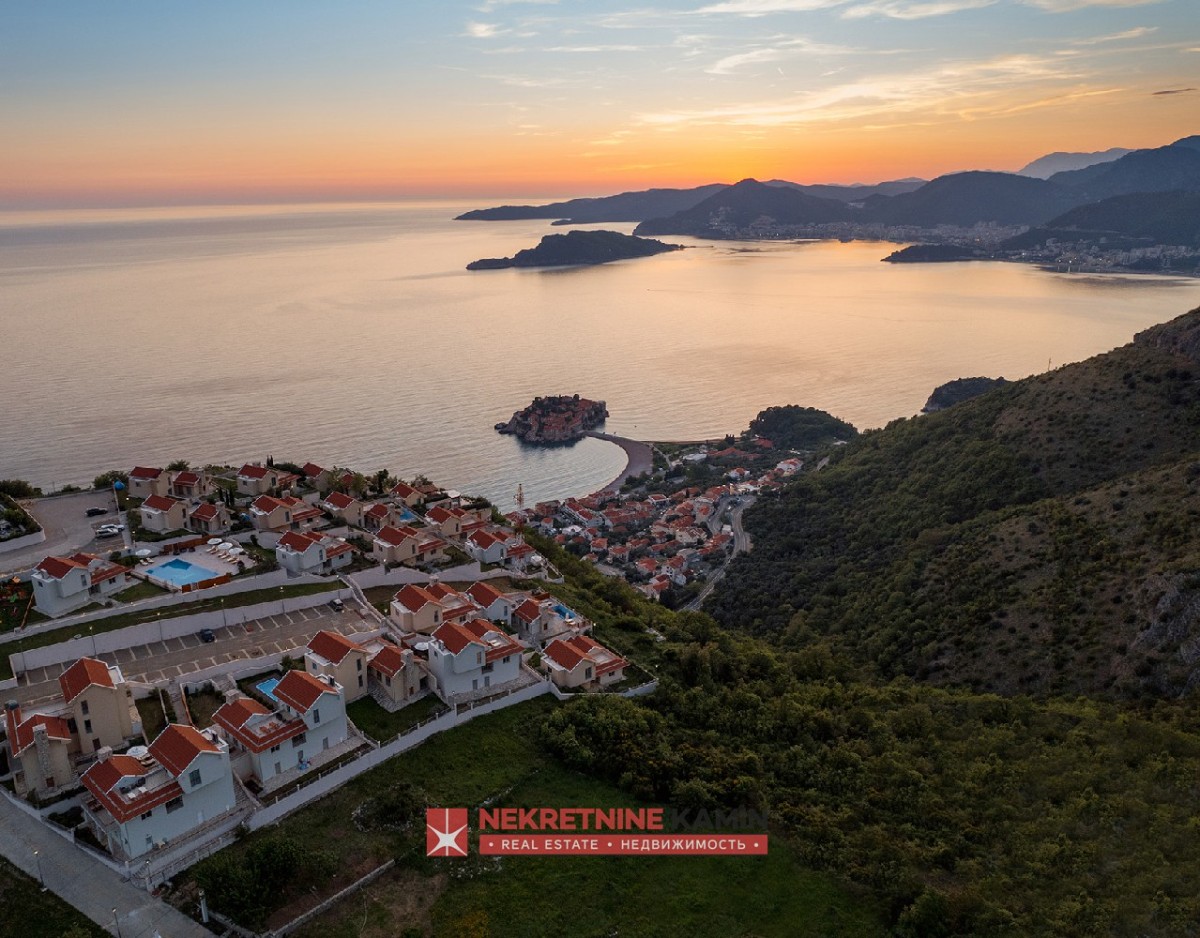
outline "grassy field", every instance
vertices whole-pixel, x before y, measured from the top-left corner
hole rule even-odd
[[[199,728],[206,728],[212,724],[213,715],[224,703],[224,696],[210,689],[206,689],[195,693],[187,693],[187,705],[194,725]]]
[[[872,906],[858,902],[823,875],[804,870],[782,843],[769,858],[531,858],[432,860],[425,857],[421,811],[405,830],[386,830],[363,821],[364,812],[400,789],[411,793],[419,805],[474,806],[487,802],[509,806],[572,805],[607,807],[632,805],[632,799],[612,786],[567,769],[544,753],[535,739],[540,718],[559,704],[545,697],[479,719],[433,739],[362,776],[270,830],[254,833],[221,853],[246,856],[267,840],[322,844],[336,872],[315,891],[320,895],[331,894],[394,856],[398,867],[299,932],[307,937],[348,935],[399,936],[412,927],[421,935],[522,935],[579,934],[664,935],[687,934],[735,935],[878,934],[879,926]],[[275,928],[317,901],[310,893],[283,890],[267,922]],[[195,884],[179,884],[174,894],[184,900],[195,892]]]
[[[163,595],[168,591],[148,581],[140,580],[133,585],[115,595],[114,598],[123,603],[133,603],[144,599],[155,598]]]
[[[347,713],[352,722],[364,733],[381,743],[389,741],[400,733],[421,722],[446,710],[445,706],[436,696],[430,695],[393,713],[384,709],[370,697],[364,697],[348,705]]]
[[[0,859],[0,909],[4,910],[0,918],[0,938],[94,938],[103,938],[107,933],[53,893],[41,891],[37,882],[3,859]]]

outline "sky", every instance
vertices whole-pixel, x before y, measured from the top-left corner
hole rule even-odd
[[[1158,146],[1200,131],[1200,0],[378,0],[79,2],[4,3],[0,15],[0,208],[481,196],[557,197],[758,178],[802,182],[867,182],[972,169],[1014,170],[1049,151]]]

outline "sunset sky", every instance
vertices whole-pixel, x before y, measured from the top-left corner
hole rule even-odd
[[[0,207],[475,195],[564,196],[755,177],[810,182],[865,182],[973,168],[1014,169],[1047,152],[1161,145],[1200,130],[1200,11],[1197,0],[482,0],[474,2],[178,2],[57,2],[7,3],[0,15]]]

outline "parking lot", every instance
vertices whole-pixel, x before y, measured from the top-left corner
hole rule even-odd
[[[126,679],[155,684],[175,680],[195,671],[226,664],[233,670],[240,662],[277,653],[291,653],[298,658],[311,636],[324,629],[350,634],[375,628],[375,620],[367,616],[356,602],[350,600],[340,613],[324,605],[216,628],[214,642],[204,643],[198,634],[169,639],[97,655],[99,659],[119,665]],[[25,707],[55,699],[60,693],[58,677],[71,662],[37,669],[18,675],[18,688],[13,694]],[[233,617],[237,610],[230,610],[229,616]]]
[[[96,539],[96,528],[105,523],[123,523],[123,518],[117,517],[115,496],[110,488],[102,491],[90,491],[27,501],[22,500],[22,504],[43,528],[47,540],[37,545],[18,551],[0,553],[0,572],[16,572],[30,569],[48,555],[67,555],[82,550],[89,552],[102,553],[121,548],[127,536]],[[87,510],[92,507],[107,508],[106,514],[92,517],[87,516]]]

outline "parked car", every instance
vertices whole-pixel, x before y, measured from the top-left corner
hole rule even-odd
[[[343,601],[339,598],[335,598],[328,603],[329,607],[336,611],[341,611],[344,609],[344,605]]]
[[[90,517],[107,514],[109,509],[101,507],[91,507],[86,510],[86,515]]]
[[[204,628],[199,631],[198,635],[203,643],[211,643],[215,641],[215,634],[213,630],[208,628]]]
[[[109,538],[119,536],[120,532],[109,528],[101,528],[96,531],[95,536],[98,539]]]

